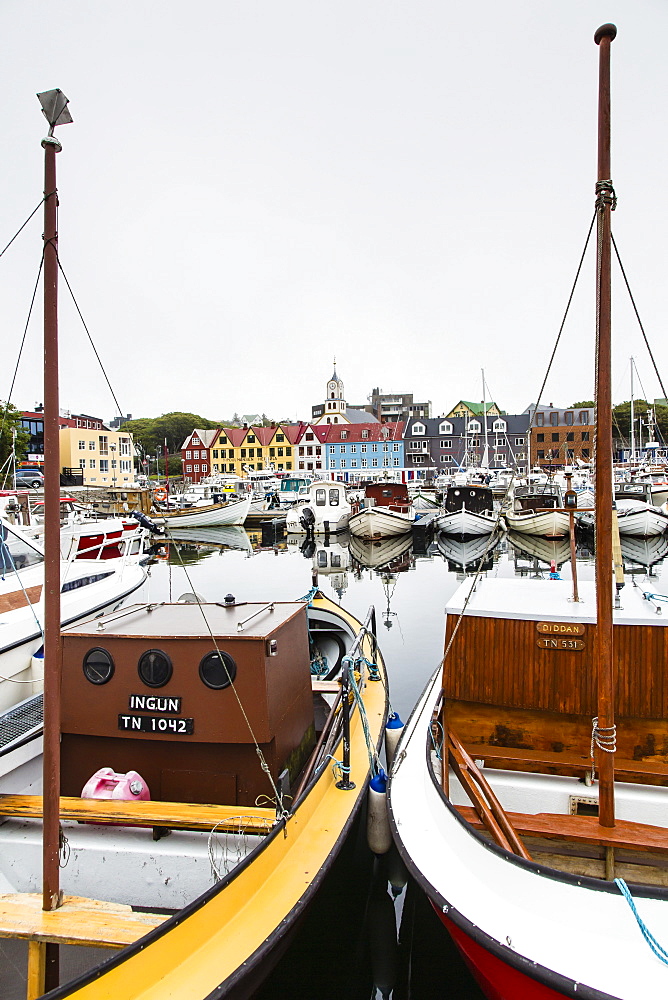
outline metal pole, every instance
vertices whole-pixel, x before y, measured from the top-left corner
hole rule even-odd
[[[630,411],[630,425],[631,431],[630,435],[631,457],[631,464],[635,463],[635,440],[634,417],[634,387],[633,383],[634,363],[633,357],[631,357],[631,388]]]
[[[356,787],[350,779],[350,699],[349,663],[345,657],[342,664],[341,690],[343,755],[343,771],[341,779],[336,783],[336,787],[342,790],[350,790]]]
[[[61,617],[60,612],[60,497],[58,355],[58,281],[56,155],[62,146],[52,135],[41,141],[45,151],[44,216],[44,433],[45,459],[44,477],[45,521],[44,624],[44,739],[43,774],[43,910],[54,910],[60,905],[59,868],[60,718]]]
[[[612,413],[611,390],[611,213],[614,195],[611,179],[610,146],[610,46],[616,35],[616,26],[607,23],[596,31],[595,40],[599,47],[598,164],[598,180],[596,194],[598,256],[597,263],[597,369],[596,402],[597,411],[596,450],[596,576],[597,622],[595,646],[598,682],[598,728],[608,737],[614,733],[613,635],[612,622],[613,592],[612,569],[613,562],[612,543]],[[599,750],[599,824],[604,827],[614,827],[614,752]]]

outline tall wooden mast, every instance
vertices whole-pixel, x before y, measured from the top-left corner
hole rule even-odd
[[[44,636],[44,734],[43,781],[43,910],[54,910],[60,905],[59,868],[60,720],[61,615],[60,610],[60,473],[58,365],[58,280],[56,154],[63,148],[53,134],[55,126],[73,121],[67,110],[67,98],[59,89],[38,94],[44,115],[49,123],[49,134],[41,141],[45,154],[44,197],[44,434],[45,462],[44,489],[45,509]]]
[[[597,623],[595,649],[598,686],[598,718],[593,736],[599,748],[599,823],[605,827],[614,827],[614,754],[615,736],[612,615],[613,599],[612,503],[613,499],[611,369],[611,212],[614,206],[614,192],[611,179],[610,150],[610,49],[617,32],[615,25],[605,24],[596,31],[594,38],[599,47],[598,156],[598,169],[596,189],[597,243],[596,293],[597,333],[596,376],[596,583]]]

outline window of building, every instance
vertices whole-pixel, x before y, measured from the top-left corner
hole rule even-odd
[[[193,468],[193,472],[196,473],[200,472],[199,471],[199,464],[194,464]]]
[[[279,442],[284,442],[285,439],[283,434],[277,433],[276,437],[276,441]]]
[[[240,456],[241,458],[245,458],[247,457],[245,448],[241,448],[243,449],[240,449]],[[300,449],[300,453],[303,454],[303,449]]]
[[[453,434],[453,428],[451,423],[447,421],[442,421],[439,426],[439,433],[444,434]]]
[[[544,424],[544,413],[540,412],[541,413],[536,413],[536,425],[539,426],[543,426]]]
[[[382,446],[382,450],[383,452],[387,452],[389,449],[389,447],[387,443],[384,443]]]
[[[377,467],[378,465],[378,460],[377,458],[373,458],[372,461],[372,465],[373,467]]]
[[[551,440],[554,442],[559,442],[560,438],[560,436],[559,432],[557,432],[551,434]]]
[[[341,459],[340,462],[340,468],[342,469],[346,468],[346,461],[345,459]]]
[[[373,452],[377,452],[378,450],[378,445],[375,443],[373,443],[372,446],[372,450]]]
[[[445,439],[440,441],[440,447],[444,449],[448,449],[452,447],[452,443],[451,440],[450,440]]]
[[[400,463],[399,457],[394,457],[393,461],[393,465],[398,467]]]
[[[91,469],[95,469],[96,467],[96,459],[89,459],[89,468]]]
[[[192,472],[192,468],[191,465],[186,465],[186,472],[188,473]]]
[[[574,432],[567,432],[566,437],[566,441],[571,442],[569,441],[574,441]]]
[[[467,427],[468,433],[479,433],[481,430],[481,425],[479,421],[475,420],[470,420]]]
[[[538,433],[537,432],[536,437],[537,442],[543,442],[544,440],[544,433]]]
[[[360,447],[361,452],[366,452],[367,450],[367,446],[364,442]]]
[[[354,444],[351,444],[350,449],[351,453],[355,453],[356,451],[356,444],[352,443]]]
[[[572,425],[574,416],[573,411],[566,411],[564,415],[564,418],[566,425]]]
[[[584,441],[589,441],[590,437],[590,435],[589,431],[585,431],[581,432],[581,440]]]
[[[186,453],[185,458],[186,456],[186,460],[192,459],[192,452],[187,450]]]
[[[361,459],[361,467],[366,468],[368,465],[367,459],[366,458],[362,458],[364,459]]]
[[[334,445],[330,445],[329,448],[329,453],[331,454],[335,454],[336,450],[336,446]]]
[[[412,435],[423,435],[426,429],[424,425],[417,422],[413,424],[412,431]]]
[[[480,446],[480,440],[477,438],[475,438],[470,441],[471,447],[476,448]]]
[[[492,427],[492,431],[496,433],[502,433],[506,431],[507,427],[506,422],[500,419],[498,419],[493,422]]]
[[[357,467],[357,463],[356,459],[352,459],[351,462],[351,467],[353,468]]]
[[[86,441],[84,440],[79,440],[79,450],[85,450],[86,448]]]
[[[108,437],[105,435],[100,435],[98,439],[99,446],[99,450],[100,454],[108,454]]]
[[[221,445],[225,445],[228,443],[226,438],[225,435],[221,435],[219,439],[219,444]]]
[[[108,472],[109,470],[109,464],[107,459],[102,459],[101,458],[100,463],[99,471],[104,472]]]
[[[361,432],[361,438],[364,439],[368,439],[369,435],[369,433],[368,429],[363,429]]]
[[[346,430],[342,430],[341,433],[341,440],[343,440],[347,439],[348,435],[348,433]]]
[[[521,446],[525,444],[525,439],[522,437],[516,437],[515,440],[515,445],[517,446]]]
[[[79,460],[80,468],[85,468],[86,462],[85,458],[80,458]]]
[[[579,422],[581,425],[589,423],[589,410],[581,410],[579,413]]]
[[[553,426],[557,426],[559,422],[559,415],[557,411],[552,411],[550,414],[550,424]]]
[[[588,448],[584,448],[581,450],[582,458],[585,459],[589,459],[590,455],[590,451]]]
[[[400,444],[398,443],[394,443],[393,446],[393,451],[400,451]]]

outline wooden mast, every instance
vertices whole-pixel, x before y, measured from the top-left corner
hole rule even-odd
[[[605,24],[596,31],[594,38],[599,47],[598,156],[598,169],[596,189],[597,244],[596,292],[597,330],[596,380],[596,452],[595,473],[596,495],[596,580],[597,622],[595,647],[598,687],[598,717],[596,738],[599,749],[599,824],[609,828],[615,825],[614,802],[614,699],[612,611],[613,601],[612,501],[613,497],[611,369],[611,211],[614,205],[610,160],[610,46],[618,31],[613,24]]]
[[[63,148],[53,134],[54,126],[72,121],[67,109],[67,98],[59,89],[37,95],[50,126],[48,135],[41,141],[45,152],[44,197],[44,434],[45,458],[44,489],[45,512],[44,621],[44,742],[43,767],[43,910],[53,910],[59,907],[62,900],[59,883],[59,851],[60,829],[59,804],[60,782],[60,705],[61,637],[60,588],[60,459],[59,436],[58,347],[58,283],[56,154]]]

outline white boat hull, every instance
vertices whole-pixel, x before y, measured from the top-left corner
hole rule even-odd
[[[186,528],[207,527],[243,524],[249,512],[252,500],[250,496],[244,499],[225,504],[217,504],[198,507],[152,516],[152,520],[168,529],[175,528]]]
[[[402,512],[396,511],[383,507],[369,507],[361,510],[350,517],[349,526],[349,531],[354,535],[365,540],[371,540],[398,536],[410,532],[415,519],[414,511]]]
[[[504,515],[509,530],[534,535],[549,537],[563,537],[569,533],[569,514],[556,510],[549,510],[541,513],[527,513],[508,511]]]
[[[449,534],[477,536],[491,534],[498,520],[494,515],[481,512],[476,512],[469,510],[463,505],[460,510],[447,512],[436,517],[436,526],[439,531]]]

